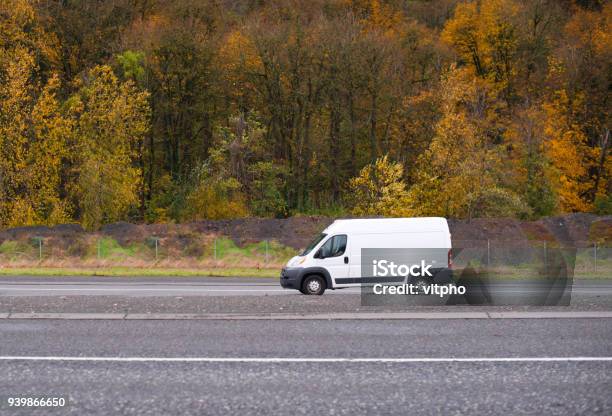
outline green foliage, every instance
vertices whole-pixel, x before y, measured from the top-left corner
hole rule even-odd
[[[31,241],[17,240],[4,240],[0,246],[0,255],[3,260],[33,260],[38,261],[39,259],[38,244]]]
[[[265,217],[268,216],[280,217],[284,217],[288,214],[286,201],[282,192],[285,179],[281,168],[270,162],[257,162],[249,168],[249,172],[252,179],[250,186],[249,198],[253,215]]]
[[[525,193],[525,200],[531,210],[533,217],[538,218],[553,215],[557,209],[557,202],[558,198],[549,180],[546,176],[545,170],[536,165],[533,170],[530,170],[531,175]]]
[[[610,195],[600,196],[595,199],[595,213],[599,215],[612,215],[612,195],[608,194]]]
[[[144,81],[145,72],[144,63],[145,56],[144,52],[127,50],[127,51],[117,55],[117,59],[122,69],[124,77],[132,80],[139,84]]]
[[[146,202],[145,221],[151,223],[164,223],[171,222],[173,218],[178,218],[173,210],[184,206],[184,196],[180,191],[176,183],[172,181],[169,175],[164,175],[155,180],[153,185],[157,192]]]
[[[132,244],[126,247],[122,246],[114,239],[110,237],[103,237],[97,241],[95,246],[90,247],[89,255],[98,257],[104,259],[108,258],[129,257],[135,256],[138,252],[139,248],[136,244]]]
[[[18,241],[6,240],[1,243],[0,245],[0,254],[12,254],[18,251],[19,251],[22,246]]]
[[[249,243],[239,246],[230,238],[223,237],[215,239],[217,259],[235,259],[238,264],[240,259],[249,258],[265,259],[266,253],[268,257],[268,261],[276,261],[288,259],[296,255],[295,249],[285,246],[274,240]],[[209,251],[214,248],[209,246]]]
[[[511,191],[504,189],[493,187],[484,190],[476,195],[470,194],[468,198],[472,206],[471,211],[473,217],[513,217],[526,218],[531,215],[531,209],[520,197]]]

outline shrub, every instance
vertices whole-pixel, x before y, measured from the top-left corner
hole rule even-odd
[[[240,184],[236,180],[232,178],[224,180],[215,180],[211,178],[206,178],[199,183],[187,196],[185,209],[182,216],[183,220],[190,221],[208,219],[227,219],[245,217],[249,215],[243,196],[239,190]]]
[[[376,160],[373,164],[365,166],[357,177],[350,179],[349,188],[350,193],[348,197],[352,207],[352,214],[358,216],[380,216],[399,217],[409,215],[408,204],[408,194],[405,184],[402,179],[403,173],[403,164],[389,161],[386,155]]]

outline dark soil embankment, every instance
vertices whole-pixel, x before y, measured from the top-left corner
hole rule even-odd
[[[72,224],[49,227],[38,226],[13,228],[0,232],[0,245],[5,241],[24,240],[41,237],[46,241],[51,240],[56,247],[64,242],[67,247],[76,239],[96,238],[101,236],[113,238],[121,245],[140,243],[154,237],[162,239],[166,245],[171,244],[180,246],[186,240],[213,238],[217,236],[229,237],[239,245],[268,240],[275,240],[284,245],[298,249],[305,246],[313,237],[334,220],[326,217],[300,216],[284,219],[250,218],[230,220],[212,220],[186,224],[132,224],[124,222],[106,225],[98,232],[87,232],[78,225]],[[536,221],[523,221],[511,219],[495,219],[449,220],[453,241],[480,241],[485,240],[522,241],[530,240],[553,241],[582,246],[594,242],[610,244],[612,240],[612,216],[598,216],[591,214],[571,214],[562,216],[546,218]]]
[[[524,221],[512,219],[475,219],[471,221],[459,220],[449,220],[452,237],[454,241],[476,241],[480,240],[519,241],[532,240],[556,242],[568,245],[584,246],[593,243],[612,243],[612,216],[597,216],[592,214],[579,213],[545,218],[535,221]]]

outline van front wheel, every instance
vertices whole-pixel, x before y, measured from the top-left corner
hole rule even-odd
[[[326,288],[325,280],[321,276],[316,275],[312,276],[308,276],[303,282],[301,292],[307,295],[322,295]]]

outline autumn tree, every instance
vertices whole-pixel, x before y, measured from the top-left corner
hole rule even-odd
[[[34,212],[24,199],[27,185],[22,173],[26,166],[27,160],[27,148],[28,140],[27,136],[29,112],[32,104],[30,92],[29,78],[33,71],[34,61],[32,55],[22,47],[11,51],[2,50],[2,82],[0,82],[0,199],[0,216],[2,224],[31,224],[34,220]]]
[[[60,89],[60,79],[56,74],[47,83],[33,109],[31,113],[34,136],[28,152],[28,166],[26,175],[28,179],[28,194],[39,222],[51,225],[66,223],[72,219],[73,209],[67,200],[65,194],[66,164],[69,158],[70,144],[73,139],[74,120],[63,114],[57,95]]]
[[[553,215],[559,211],[559,172],[554,167],[552,156],[548,151],[547,141],[545,133],[546,113],[540,106],[531,106],[527,105],[516,112],[504,134],[504,140],[508,149],[506,162],[504,183],[511,189],[522,196],[531,209],[531,215],[536,218]]]
[[[64,153],[66,134],[65,126],[59,114],[59,105],[54,96],[59,82],[55,76],[45,84],[44,69],[49,68],[54,52],[50,44],[54,37],[45,33],[38,22],[36,13],[30,2],[23,0],[10,0],[0,4],[0,225],[16,225],[65,222],[67,218],[66,210],[59,198],[57,186],[60,180],[59,165]]]
[[[564,27],[564,35],[554,55],[549,75],[551,93],[545,105],[550,125],[548,131],[551,151],[559,155],[558,168],[563,172],[567,172],[574,180],[568,178],[572,196],[564,195],[563,210],[591,210],[595,199],[608,197],[612,188],[610,181],[612,166],[609,156],[610,138],[610,118],[609,69],[612,64],[612,5],[608,1],[600,11],[578,9]],[[572,158],[570,167],[562,168],[563,162],[568,162],[567,157]],[[569,174],[571,167],[575,168],[573,172]]]
[[[76,208],[83,224],[89,228],[95,228],[105,223],[123,219],[130,209],[138,205],[138,190],[142,180],[141,172],[134,162],[136,157],[135,150],[149,127],[149,118],[148,93],[137,91],[131,81],[120,83],[109,66],[97,66],[89,72],[81,88],[69,101],[71,111],[75,120],[75,139],[73,156],[74,170],[74,179],[70,187],[71,201]]]
[[[486,81],[471,77],[468,70],[451,68],[444,78],[440,86],[442,116],[436,125],[434,137],[429,147],[421,156],[418,163],[417,181],[410,189],[410,200],[413,211],[420,215],[437,215],[451,217],[508,216],[527,214],[527,208],[524,202],[510,189],[503,187],[503,166],[501,162],[501,148],[496,143],[495,132],[496,102],[492,89]]]
[[[521,4],[515,0],[492,0],[483,2],[462,2],[457,5],[453,18],[446,23],[442,36],[445,41],[454,46],[461,58],[472,67],[476,75],[495,82],[497,87],[504,91],[505,98],[510,101],[513,90],[513,80],[517,70],[517,54],[520,42],[517,18]]]

